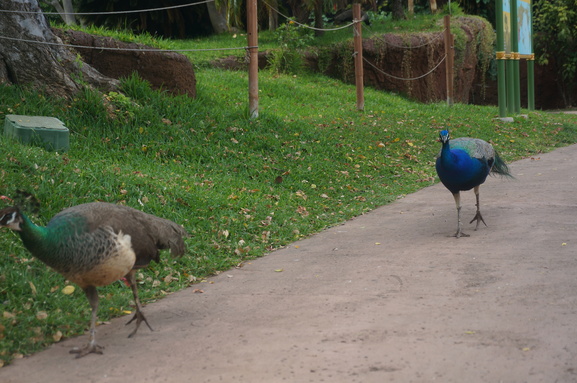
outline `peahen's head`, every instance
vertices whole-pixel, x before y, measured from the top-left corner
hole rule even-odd
[[[447,130],[442,130],[439,135],[440,137],[440,141],[444,144],[448,142],[449,142],[450,138],[449,131]]]
[[[24,216],[23,212],[30,212],[34,213],[38,211],[40,204],[37,198],[30,193],[22,190],[16,190],[14,199],[0,194],[0,200],[4,200],[15,205],[0,210],[0,228],[5,227],[17,231],[22,231],[23,224],[27,218]]]
[[[0,210],[0,227],[6,227],[13,230],[17,231],[21,231],[21,225],[23,221],[22,215],[17,207],[8,207]]]

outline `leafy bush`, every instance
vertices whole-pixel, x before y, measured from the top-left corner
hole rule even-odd
[[[536,57],[539,64],[554,64],[564,80],[559,82],[562,90],[566,105],[573,105],[573,97],[577,83],[577,0],[537,0],[534,6],[534,37]]]
[[[297,73],[303,70],[304,64],[303,56],[300,50],[305,48],[312,44],[314,37],[311,29],[306,28],[295,23],[291,20],[280,26],[275,33],[278,43],[278,48],[272,51],[269,64],[272,71],[278,73]]]

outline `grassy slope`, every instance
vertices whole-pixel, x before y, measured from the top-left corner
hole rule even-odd
[[[89,90],[68,102],[48,98],[12,87],[0,87],[0,117],[9,114],[49,115],[60,118],[71,130],[71,150],[66,153],[53,153],[1,139],[0,194],[13,195],[17,188],[32,191],[43,204],[36,222],[45,224],[51,216],[67,206],[97,200],[123,203],[183,224],[193,236],[187,242],[190,252],[180,260],[167,258],[139,274],[142,301],[149,302],[230,267],[365,212],[436,182],[433,161],[438,148],[437,135],[440,128],[450,128],[454,136],[475,136],[491,141],[507,161],[534,155],[577,141],[577,117],[531,112],[528,119],[517,119],[513,124],[494,120],[497,110],[493,107],[436,104],[426,105],[412,103],[400,97],[367,89],[365,113],[355,111],[355,88],[321,76],[275,76],[263,71],[260,76],[260,119],[253,121],[247,119],[247,74],[202,68],[197,73],[199,98],[195,100],[154,92],[136,78],[125,81],[123,91],[127,97],[111,94],[105,99]],[[0,359],[6,361],[39,350],[57,339],[82,333],[88,325],[89,307],[81,291],[64,295],[65,280],[26,253],[16,235],[4,229],[0,235],[0,312]],[[101,289],[100,320],[106,320],[130,310],[130,291],[120,282]]]

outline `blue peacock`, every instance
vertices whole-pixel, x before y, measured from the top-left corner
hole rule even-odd
[[[480,212],[479,191],[480,185],[484,183],[489,174],[512,177],[508,167],[495,150],[492,145],[481,139],[463,137],[450,140],[449,130],[443,130],[439,133],[442,146],[436,161],[436,171],[441,181],[453,195],[456,205],[458,222],[455,237],[469,236],[462,232],[460,192],[473,189],[476,197],[476,214],[470,222],[476,221],[476,231],[481,221],[487,226]]]
[[[188,234],[181,226],[171,221],[148,214],[126,206],[100,202],[93,202],[68,208],[55,215],[45,227],[35,225],[17,206],[8,207],[0,210],[0,227],[6,227],[18,232],[25,247],[38,259],[82,288],[90,304],[92,311],[88,344],[82,348],[74,348],[71,352],[81,357],[91,353],[101,354],[103,347],[96,343],[95,330],[99,298],[96,287],[110,284],[124,277],[132,290],[136,307],[135,315],[127,324],[136,320],[136,326],[129,336],[134,336],[143,321],[152,330],[142,311],[142,307],[138,295],[135,274],[137,269],[144,268],[153,260],[159,262],[159,249],[169,249],[173,256],[182,256],[186,250],[184,239]]]

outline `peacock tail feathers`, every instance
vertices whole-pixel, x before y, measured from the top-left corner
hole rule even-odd
[[[509,167],[508,166],[502,159],[499,155],[495,150],[495,160],[493,166],[491,170],[491,175],[496,174],[502,177],[512,178],[516,178],[511,174]]]

